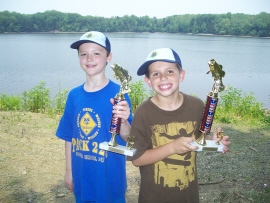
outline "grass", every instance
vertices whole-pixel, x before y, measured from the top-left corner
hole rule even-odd
[[[215,126],[221,126],[225,133],[230,136],[231,143],[230,152],[225,155],[224,156],[216,153],[206,152],[198,153],[198,173],[202,175],[199,178],[199,183],[224,181],[219,183],[200,186],[200,196],[206,198],[207,195],[211,195],[211,192],[216,191],[217,194],[213,196],[209,200],[209,202],[250,202],[265,203],[270,201],[269,185],[270,179],[270,163],[268,159],[270,153],[269,149],[270,145],[270,126],[260,127],[255,127],[243,125],[225,124],[215,123]]]

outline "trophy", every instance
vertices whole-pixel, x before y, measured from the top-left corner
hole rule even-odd
[[[204,137],[210,133],[213,121],[216,108],[218,101],[218,92],[224,91],[225,87],[222,82],[222,77],[226,76],[225,75],[225,71],[222,70],[222,65],[217,63],[214,59],[213,59],[208,62],[208,63],[210,70],[205,74],[207,74],[211,73],[214,78],[214,83],[212,89],[207,96],[206,104],[200,126],[199,131],[201,132],[201,136],[193,142],[190,144],[194,146],[199,146],[199,148],[195,151],[215,151],[222,152],[223,150],[224,145],[220,142],[223,138],[224,134],[224,132],[218,132],[217,136],[219,139],[218,141],[210,140],[206,140]]]
[[[136,150],[137,149],[132,148],[134,144],[134,137],[129,136],[127,142],[126,146],[118,145],[116,141],[116,136],[120,133],[121,123],[121,118],[117,118],[112,115],[110,130],[109,132],[112,134],[111,140],[108,142],[104,142],[100,143],[99,148],[105,150],[125,155],[129,156],[133,156],[135,154]],[[130,82],[132,78],[128,75],[128,71],[124,69],[119,65],[118,64],[114,64],[110,66],[113,70],[115,74],[115,78],[121,82],[120,89],[119,93],[117,93],[114,99],[114,105],[116,105],[121,101],[125,100],[124,95],[125,94],[129,92],[130,92],[129,83]]]

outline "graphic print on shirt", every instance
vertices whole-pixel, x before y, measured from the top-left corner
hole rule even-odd
[[[72,138],[72,152],[83,159],[87,160],[104,162],[104,150],[100,150],[98,147],[99,143],[93,140],[99,133],[99,131],[101,127],[101,121],[99,116],[93,109],[89,108],[84,108],[79,112],[77,116],[77,126],[79,134],[79,138]],[[102,157],[99,156],[101,155]]]
[[[154,164],[154,176],[155,184],[159,185],[163,187],[178,188],[182,190],[188,187],[189,183],[195,180],[196,175],[195,164],[195,152],[189,152],[191,153],[179,154],[175,154],[168,157],[161,161]],[[197,125],[197,122],[193,122],[189,121],[191,122],[187,122],[181,123],[175,122],[164,125],[157,125],[151,126],[152,134],[152,138],[153,148],[157,148],[159,146],[164,145],[176,139],[184,136],[191,137],[195,137],[194,131]]]

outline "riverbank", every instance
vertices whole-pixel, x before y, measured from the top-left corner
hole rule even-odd
[[[122,33],[126,34],[139,33],[146,33],[151,34],[149,33],[156,34],[154,33],[163,34],[171,34],[186,35],[203,36],[212,36],[229,37],[233,37],[250,38],[255,38],[270,39],[270,37],[262,37],[254,36],[230,35],[221,35],[205,33],[199,33],[195,34],[191,33],[177,33],[159,32],[106,32],[109,33]],[[86,32],[63,32],[56,30],[55,31],[45,32],[3,32],[1,33],[0,31],[0,34],[83,34]]]
[[[55,137],[55,131],[60,117],[50,118],[46,115],[26,112],[0,112],[0,172],[0,203],[35,202],[45,202],[66,203],[73,202],[73,196],[66,188],[63,182],[63,176],[65,168],[64,146],[64,142]],[[220,125],[228,136],[230,135],[232,144],[229,153],[224,155],[216,152],[199,152],[197,161],[198,165],[198,170],[200,197],[201,203],[234,202],[234,203],[247,202],[270,202],[270,163],[269,159],[270,153],[270,128],[255,128],[248,126]],[[140,181],[138,168],[134,167],[130,162],[127,162],[127,174],[128,178],[127,203],[136,203]]]

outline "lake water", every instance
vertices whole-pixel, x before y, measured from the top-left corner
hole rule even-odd
[[[133,82],[144,79],[142,76],[137,76],[136,72],[138,68],[144,61],[149,52],[157,48],[168,47],[172,48],[179,54],[182,61],[183,67],[186,71],[185,79],[180,87],[181,91],[191,94],[195,94],[205,101],[207,93],[211,90],[214,81],[211,75],[206,74],[209,68],[207,62],[213,58],[219,63],[223,65],[223,69],[226,73],[223,82],[225,86],[231,86],[241,90],[247,94],[253,92],[257,99],[257,101],[262,103],[264,107],[270,108],[270,43],[270,39],[260,38],[252,38],[221,36],[206,36],[174,34],[152,33],[107,33],[112,45],[113,60],[109,65],[116,63],[120,64],[124,68],[128,70]],[[69,48],[70,44],[79,39],[82,33],[73,33],[71,34],[0,34],[0,94],[4,93],[8,95],[19,95],[24,91],[28,91],[42,81],[45,81],[46,85],[50,90],[52,96],[64,89],[70,89],[81,84],[85,81],[85,74],[80,68],[77,55],[77,51]],[[107,68],[107,76],[113,80],[113,72],[109,66]]]

